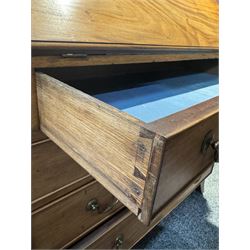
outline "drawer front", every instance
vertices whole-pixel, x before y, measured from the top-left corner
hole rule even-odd
[[[80,243],[72,248],[89,249],[129,249],[139,241],[152,227],[148,226],[148,227],[143,224],[137,219],[135,215],[130,213],[126,210],[120,217],[119,219],[113,221],[110,226],[103,229],[103,232],[98,235],[93,235],[92,239],[88,241]]]
[[[207,133],[211,130],[213,134],[213,143],[218,139],[218,96],[164,118],[155,121],[151,123],[146,123],[99,100],[52,77],[41,73],[37,73],[37,87],[39,112],[42,131],[85,169],[110,192],[135,214],[145,224],[149,224],[152,219],[154,213],[159,211],[169,200],[189,183],[199,174],[214,162],[213,148],[209,144],[205,153],[201,152],[202,143]],[[163,202],[158,202],[159,198]]]
[[[71,193],[40,209],[32,213],[32,248],[39,248],[47,249],[56,248],[61,248],[66,246],[108,218],[122,207],[121,203],[117,202],[117,199],[115,198],[98,183],[94,182]]]
[[[188,185],[186,189],[179,192],[168,204],[161,212],[157,214],[148,226],[146,226],[137,219],[135,215],[128,211],[127,209],[120,212],[107,222],[85,237],[72,246],[71,248],[76,249],[130,249],[152,229],[166,216],[176,207],[189,195],[199,186],[200,180],[204,180],[212,171],[212,166],[210,166],[200,175],[196,178]]]
[[[37,144],[32,146],[32,193],[33,209],[46,203],[63,195],[67,192],[69,192],[93,180],[93,178],[80,166],[65,153],[54,143],[52,141],[48,141],[43,143]]]
[[[155,213],[166,204],[181,190],[196,177],[201,173],[205,171],[208,167],[212,165],[214,161],[214,150],[210,147],[209,147],[201,153],[203,143],[206,137],[211,135],[213,137],[213,141],[218,141],[218,114],[215,114],[193,126],[167,139],[163,156],[163,160],[155,199],[154,204],[153,213]]]

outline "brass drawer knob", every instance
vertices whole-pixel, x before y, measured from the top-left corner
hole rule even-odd
[[[95,212],[96,210],[99,213],[106,213],[113,209],[115,205],[119,202],[118,199],[116,199],[113,201],[106,207],[101,207],[98,202],[97,199],[93,199],[89,201],[86,208],[88,212],[89,211]]]
[[[92,199],[94,200],[89,201],[87,205],[87,210],[90,211],[97,211],[99,209],[99,205],[96,199]]]
[[[124,244],[124,239],[123,235],[118,235],[120,236],[117,236],[115,240],[114,249],[118,249],[122,248],[123,242]]]
[[[215,162],[219,162],[219,141],[217,141],[211,144],[211,145],[214,150],[214,158]]]
[[[214,140],[214,135],[211,129],[205,136],[203,142],[202,141],[201,151],[203,154],[207,152],[209,149],[209,148],[213,149],[214,153],[214,160],[215,162],[219,162],[219,141]]]

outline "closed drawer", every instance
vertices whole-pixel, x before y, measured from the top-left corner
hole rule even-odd
[[[70,249],[130,249],[134,245],[149,231],[154,227],[146,226],[139,221],[136,216],[126,209],[120,212],[107,222],[86,237],[79,241],[77,243],[70,247]]]
[[[54,143],[51,141],[47,141],[47,142],[35,144],[32,147],[32,210],[36,209],[65,194],[84,185],[93,180],[93,178],[79,165],[65,153]]]
[[[115,198],[98,183],[95,181],[59,199],[40,209],[33,212],[32,217],[32,247],[46,249],[67,247],[66,246],[73,242],[78,238],[83,235],[108,218],[122,207],[121,203],[117,202],[117,199]]]
[[[200,175],[189,184],[185,190],[183,190],[175,196],[161,212],[157,214],[148,226],[145,225],[138,220],[136,216],[126,209],[123,210],[113,217],[108,221],[104,224],[100,226],[94,231],[82,239],[81,239],[69,248],[76,249],[130,249],[162,220],[166,216],[178,205],[192,192],[196,189],[199,184],[198,180],[203,180],[212,170],[212,166],[205,171],[205,172]]]
[[[218,79],[216,75],[205,72],[193,72],[184,75],[182,71],[170,76],[162,74],[155,79],[150,76],[139,78],[136,82],[133,76],[113,79],[99,79],[94,81],[89,80],[63,83],[63,79],[59,80],[43,73],[37,73],[37,86],[39,113],[42,131],[90,173],[97,180],[126,206],[145,224],[149,224],[153,217],[163,209],[171,199],[201,173],[207,170],[214,162],[214,150],[212,146],[218,139]]]

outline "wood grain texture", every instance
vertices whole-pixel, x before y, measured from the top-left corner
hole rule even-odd
[[[189,60],[210,59],[214,59],[218,58],[218,52],[210,53],[200,52],[202,53],[194,53],[186,54],[188,53],[166,54],[140,55],[92,55],[85,58],[64,58],[61,56],[34,56],[32,59],[32,67],[36,68],[59,67],[73,67],[97,65],[104,65],[127,64],[143,63],[160,62],[183,61]]]
[[[42,133],[40,129],[40,124],[38,111],[37,102],[36,84],[35,71],[33,67],[32,69],[32,73],[31,78],[32,76],[31,83],[31,87],[32,85],[31,91],[32,89],[31,96],[31,105],[32,103],[31,110],[31,120],[32,138],[32,142],[36,142],[41,141],[47,138],[47,136]]]
[[[147,128],[157,133],[166,138],[165,148],[166,147],[163,157],[163,161],[161,169],[161,173],[157,189],[153,212],[155,214],[177,193],[193,178],[207,166],[213,162],[213,152],[211,149],[204,155],[200,152],[202,143],[207,131],[212,130],[214,134],[214,140],[218,140],[219,97],[216,97],[209,100],[191,107],[187,109],[145,125]]]
[[[117,55],[120,54],[124,55],[129,54],[153,54],[176,53],[202,53],[200,52],[209,53],[218,52],[218,47],[208,47],[192,46],[194,47],[186,46],[172,46],[150,45],[121,44],[101,43],[84,43],[60,42],[38,41],[32,41],[33,56],[42,55],[58,55],[63,52],[66,53],[71,51],[78,52],[85,51],[88,55],[115,54]]]
[[[143,195],[144,197],[141,209],[142,212],[139,214],[138,218],[146,225],[148,225],[152,219],[152,215],[153,207],[156,195],[159,179],[161,172],[161,170],[163,155],[165,148],[165,138],[162,137],[157,135],[156,137],[155,135],[154,141],[152,146],[152,150],[150,162],[150,167],[149,167],[146,179],[146,184],[144,189],[144,193]]]
[[[41,73],[37,73],[37,83],[38,101],[41,125],[41,129],[55,142],[76,161],[82,166],[95,178],[114,195],[120,200],[132,211],[137,215],[142,202],[146,176],[149,165],[151,151],[154,134],[141,127],[143,123],[136,119],[104,103],[53,78]]]
[[[36,209],[41,206],[46,204],[53,200],[54,200],[93,180],[92,176],[89,176],[87,172],[65,153],[55,144],[51,140],[46,142],[37,144],[32,147],[32,209]]]
[[[122,236],[124,241],[120,249],[130,249],[151,230],[165,217],[175,208],[197,188],[202,180],[203,180],[211,173],[213,166],[209,166],[202,174],[193,179],[185,189],[181,190],[164,208],[151,222],[150,225],[146,226],[140,222],[134,214],[127,210],[123,210],[116,215],[110,220],[106,223],[98,228],[92,233],[87,236],[83,239],[79,241],[74,245],[70,248],[77,249],[114,249],[115,240],[118,236]]]
[[[96,99],[54,78],[42,73],[37,73],[37,86],[39,110],[42,131],[74,159],[136,215],[144,224],[148,224],[152,218],[152,214],[159,212],[166,203],[208,165],[213,162],[213,152],[209,151],[205,156],[200,153],[201,144],[205,135],[210,129],[214,129],[215,137],[218,138],[218,98],[214,98],[168,117],[159,120],[152,123],[147,124]]]
[[[195,0],[143,0],[139,1],[129,0],[82,0],[62,1],[34,0],[32,3],[32,41],[39,41],[55,42],[94,43],[131,44],[154,45],[177,46],[187,46],[218,47],[218,5],[216,1],[212,0],[205,0],[201,1]]]
[[[99,213],[87,210],[87,205],[90,200],[96,199],[101,207],[105,208],[114,203],[115,198],[97,182],[93,182],[84,187],[80,188],[40,209],[33,212],[32,215],[32,248],[34,249],[38,248],[43,249],[63,248],[75,241],[108,218],[113,214],[121,209],[122,207],[121,203],[117,203],[114,207],[106,212]]]
[[[152,122],[145,125],[147,128],[163,136],[164,137],[169,138],[181,132],[182,131],[187,129],[202,121],[215,114],[218,114],[219,110],[219,97],[215,97],[199,104],[193,106],[185,110],[178,112],[174,114]]]
[[[214,163],[214,152],[211,147],[205,154],[201,153],[201,147],[206,134],[211,130],[213,131],[215,141],[218,140],[218,113],[205,119],[197,124],[166,140],[165,148],[159,181],[154,204],[153,213],[156,214],[166,204],[196,176],[204,171],[204,168]]]

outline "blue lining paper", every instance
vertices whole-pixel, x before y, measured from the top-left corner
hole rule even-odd
[[[218,76],[206,73],[197,73],[189,75],[175,77],[146,83],[142,86],[123,90],[104,93],[95,95],[96,98],[113,106],[147,123],[157,120],[207,100],[219,95]]]

